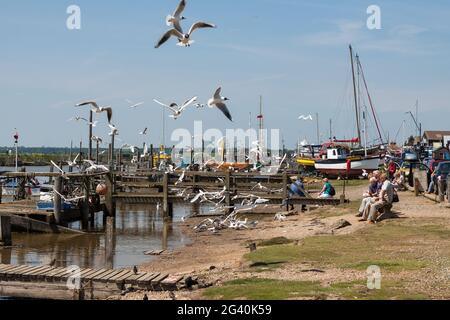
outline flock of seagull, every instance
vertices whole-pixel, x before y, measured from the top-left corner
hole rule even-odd
[[[193,24],[187,33],[184,32],[180,22],[186,19],[182,14],[186,7],[186,0],[181,0],[174,13],[166,17],[166,22],[167,26],[171,27],[161,38],[155,47],[158,48],[172,37],[177,38],[179,46],[189,47],[194,42],[190,37],[195,30],[207,28],[215,28],[217,27],[213,24],[200,21]],[[228,120],[233,121],[232,116],[226,104],[230,99],[221,95],[222,88],[218,87],[212,97],[208,100],[206,104],[198,103],[194,105],[197,109],[201,109],[205,107],[216,108],[222,112]],[[85,101],[76,104],[76,107],[90,107],[90,110],[96,114],[106,113],[110,131],[109,135],[112,136],[118,135],[118,128],[112,123],[113,115],[113,110],[111,106],[99,106],[96,101]],[[169,116],[176,121],[187,108],[197,101],[197,96],[187,100],[181,105],[175,102],[164,103],[156,99],[152,100],[161,106],[170,110],[172,114]],[[69,121],[83,121],[96,128],[98,121],[91,122],[85,118],[79,116],[69,119]],[[143,105],[144,102],[135,103],[129,100],[125,100],[130,104],[129,108],[135,109]],[[138,134],[146,136],[148,128]]]

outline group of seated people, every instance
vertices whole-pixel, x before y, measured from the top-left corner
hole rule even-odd
[[[377,222],[380,216],[380,211],[385,210],[391,210],[393,202],[398,202],[397,190],[403,191],[405,187],[404,184],[404,176],[397,172],[392,176],[394,177],[392,181],[389,180],[387,174],[375,171],[369,176],[370,184],[368,190],[364,195],[358,212],[357,217],[361,217],[361,221],[367,221],[372,224]]]

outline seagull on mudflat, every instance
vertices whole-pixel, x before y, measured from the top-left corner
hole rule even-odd
[[[307,120],[312,121],[313,119],[312,115],[304,116],[306,115],[302,115],[297,119],[302,120]]]
[[[233,121],[230,113],[225,103],[225,101],[229,101],[230,99],[221,96],[221,92],[222,88],[220,86],[216,91],[213,97],[208,101],[207,105],[211,108],[216,107],[220,110],[221,110],[224,115],[231,121]]]
[[[153,101],[165,107],[170,109],[173,113],[170,117],[176,120],[182,113],[187,107],[197,100],[197,97],[194,97],[189,100],[185,101],[181,107],[176,104],[177,103],[172,103],[169,105],[163,103],[155,99]]]
[[[182,14],[186,6],[186,2],[185,0],[181,0],[175,11],[172,15],[168,15],[166,18],[166,22],[167,26],[172,27],[180,32],[183,32],[180,24],[181,20],[185,20],[186,19]]]
[[[104,107],[99,107],[97,103],[94,101],[85,101],[87,102],[83,102],[76,105],[76,107],[80,107],[90,105],[93,112],[98,113],[106,112],[107,114],[108,119],[108,123],[111,123],[113,112],[111,107],[110,106]]]
[[[177,46],[178,45],[179,46],[190,47],[194,42],[195,41],[191,40],[191,36],[194,31],[198,29],[207,28],[216,28],[216,26],[215,25],[203,22],[196,22],[190,28],[188,33],[184,33],[182,32],[184,31],[175,29],[176,28],[171,29],[164,34],[158,42],[154,48],[158,48],[163,44],[169,40],[172,36],[177,38],[178,40]]]

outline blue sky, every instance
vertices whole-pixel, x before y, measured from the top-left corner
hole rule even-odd
[[[2,0],[0,14],[0,106],[1,110],[0,145],[11,145],[13,128],[17,127],[21,135],[21,144],[29,146],[66,146],[81,139],[86,143],[86,129],[84,125],[67,121],[70,117],[87,114],[72,107],[76,102],[95,98],[101,105],[112,105],[115,112],[114,122],[119,128],[122,141],[141,145],[140,130],[149,126],[149,142],[160,143],[162,123],[162,109],[151,101],[154,97],[164,101],[182,101],[196,94],[202,103],[210,97],[218,85],[223,86],[223,94],[232,99],[228,106],[236,122],[230,124],[218,110],[189,110],[177,121],[166,118],[168,133],[177,128],[193,129],[193,120],[203,120],[205,128],[247,128],[251,111],[255,125],[260,93],[264,96],[264,105],[267,127],[280,129],[288,145],[293,146],[299,137],[315,141],[315,123],[297,121],[298,115],[319,113],[322,137],[327,137],[329,119],[333,118],[333,135],[347,138],[356,135],[352,109],[348,44],[352,44],[361,57],[370,91],[384,130],[392,137],[396,135],[403,119],[407,119],[406,134],[413,132],[412,122],[405,114],[419,98],[421,120],[425,129],[449,129],[450,103],[450,21],[450,3],[444,0],[426,1],[383,1],[257,0],[233,1],[188,0],[185,26],[200,19],[219,25],[216,30],[202,30],[195,34],[196,43],[190,48],[178,48],[173,40],[156,50],[152,47],[166,29],[164,18],[178,5],[178,0],[126,1],[23,1]],[[81,8],[81,31],[71,31],[66,28],[66,8],[73,3]],[[381,6],[382,30],[368,30],[366,8],[372,4]],[[135,111],[128,110],[125,98],[146,104]],[[95,134],[106,137],[108,130],[102,115],[103,124],[95,129]]]

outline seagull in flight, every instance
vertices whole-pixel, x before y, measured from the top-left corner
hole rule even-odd
[[[225,101],[229,101],[229,99],[221,96],[221,92],[222,88],[220,86],[216,91],[213,97],[208,101],[207,105],[211,108],[216,107],[223,112],[226,117],[231,121],[233,121],[230,113],[225,103]]]
[[[72,167],[77,166],[77,161],[80,155],[80,153],[78,153],[76,157],[75,157],[73,161],[69,160],[67,163],[68,165]]]
[[[130,100],[126,99],[126,101],[129,105],[130,104],[129,108],[135,109],[140,106],[144,104],[144,102],[135,103]]]
[[[117,135],[118,135],[118,131],[117,127],[113,126],[115,125],[110,124],[108,125],[110,129],[111,130],[109,134],[110,136]]]
[[[96,136],[92,136],[91,140],[100,143],[98,144],[102,144],[103,143],[103,139],[100,137]]]
[[[99,121],[90,122],[90,121],[85,118],[78,116],[76,117],[71,118],[67,121],[71,122],[69,121],[83,121],[87,123],[87,125],[93,125],[91,126],[96,127],[99,122]]]
[[[171,110],[174,113],[170,117],[176,120],[177,118],[181,116],[182,112],[190,105],[197,100],[197,97],[194,97],[184,102],[182,106],[178,106],[178,104],[174,103],[172,103],[169,105],[163,103],[155,99],[153,100],[154,102]]]
[[[138,134],[142,135],[147,135],[148,128],[146,127],[146,128]]]
[[[104,107],[99,107],[97,103],[94,101],[85,101],[87,102],[83,102],[76,105],[76,107],[80,107],[90,105],[93,112],[98,113],[106,112],[107,114],[108,119],[108,123],[111,123],[113,112],[111,107],[110,106]]]
[[[175,11],[172,15],[168,15],[166,18],[166,23],[168,27],[172,27],[182,33],[183,32],[180,24],[181,20],[185,20],[186,19],[182,14],[186,6],[186,2],[185,0],[181,0]]]
[[[177,46],[181,46],[186,47],[190,47],[194,42],[195,41],[191,40],[191,36],[194,31],[198,29],[207,28],[216,28],[216,26],[212,24],[204,22],[196,22],[190,28],[188,33],[184,33],[182,32],[184,31],[175,29],[176,28],[171,29],[164,34],[158,42],[154,48],[158,48],[163,44],[169,40],[172,36],[177,38],[178,40]]]
[[[297,119],[302,120],[306,120],[313,121],[313,119],[312,115],[304,116],[306,115],[302,115]]]

